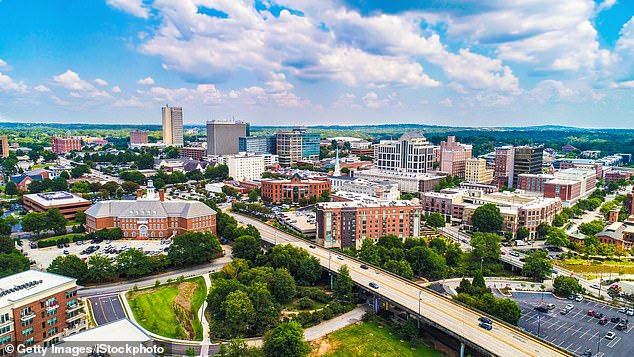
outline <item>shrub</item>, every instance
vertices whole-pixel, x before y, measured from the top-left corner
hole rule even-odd
[[[307,310],[312,309],[314,305],[312,300],[311,299],[307,297],[304,297],[299,300],[299,308],[303,310]]]

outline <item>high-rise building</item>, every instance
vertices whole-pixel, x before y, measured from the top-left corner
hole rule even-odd
[[[448,136],[446,141],[442,141],[440,144],[440,171],[447,173],[449,175],[456,176],[460,178],[465,178],[465,164],[467,159],[471,158],[472,154],[472,146],[463,144],[457,142],[455,136]]]
[[[464,181],[474,183],[482,183],[487,184],[492,182],[494,173],[495,170],[487,169],[486,160],[481,158],[470,158],[465,161],[465,172]]]
[[[320,142],[321,138],[319,133],[312,132],[308,132],[304,130],[302,133],[302,159],[307,160],[318,160],[320,152]]]
[[[302,160],[318,160],[320,151],[320,133],[307,132],[305,128],[295,128],[292,130],[281,130],[276,133],[276,139],[277,153],[279,156],[280,165],[284,167],[290,166]]]
[[[276,145],[276,135],[271,135],[269,136],[249,136],[239,137],[239,152],[255,153],[260,154],[276,154],[277,150]]]
[[[5,158],[8,157],[9,153],[9,149],[8,140],[7,136],[0,136],[0,156],[1,158]]]
[[[73,151],[80,151],[82,148],[82,141],[81,137],[68,136],[66,137],[59,137],[51,136],[51,149],[54,153],[58,154],[62,154],[67,153]]]
[[[228,169],[228,175],[235,180],[244,181],[251,181],[256,179],[260,179],[266,167],[266,160],[264,154],[242,153],[241,154],[221,156],[216,157],[217,163],[227,165]]]
[[[130,145],[140,145],[147,144],[148,142],[148,133],[147,131],[139,130],[135,130],[130,132]]]
[[[513,175],[512,187],[518,188],[520,183],[519,176],[521,174],[537,174],[542,173],[543,161],[543,147],[522,146],[520,147],[515,147],[514,151],[513,172],[512,177]]]
[[[242,137],[248,136],[248,123],[241,121],[221,121],[216,120],[207,122],[207,151],[208,155],[227,155],[238,154],[239,150],[239,138]]]
[[[59,343],[62,338],[88,328],[84,303],[78,299],[76,279],[35,270],[26,270],[0,279],[0,351],[0,355],[13,355],[7,347],[8,345],[17,346],[48,346]]]
[[[499,186],[513,187],[513,177],[514,155],[515,151],[513,146],[507,145],[509,146],[501,146],[495,148],[495,156],[494,179],[495,183]]]
[[[163,139],[163,143],[168,146],[176,146],[178,147],[183,146],[183,116],[182,107],[170,107],[167,105],[162,108],[162,117]]]
[[[383,140],[378,144],[374,146],[375,150],[375,167],[380,170],[408,172],[415,173],[426,173],[432,171],[434,159],[434,146],[428,142],[424,136],[418,132],[409,132],[404,134],[397,140]]]

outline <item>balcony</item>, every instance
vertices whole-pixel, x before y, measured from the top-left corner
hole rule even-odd
[[[68,328],[64,328],[62,331],[62,336],[65,337],[69,336],[82,330],[83,329],[87,329],[88,325],[86,321],[82,321],[84,322],[77,324],[72,327]]]
[[[0,328],[5,327],[5,326],[13,324],[13,318],[9,318],[9,319],[3,322],[0,322]]]
[[[35,312],[31,312],[31,313],[21,316],[21,321],[25,321],[29,319],[34,318],[36,316]]]
[[[66,307],[66,312],[71,312],[79,309],[83,309],[84,305],[83,303],[79,302],[78,302],[74,304]]]
[[[75,321],[79,319],[85,318],[86,314],[83,312],[80,313],[74,316],[70,317],[67,318],[66,321],[68,323]]]
[[[46,306],[46,311],[49,312],[58,308],[59,306],[60,305],[56,302],[52,304],[51,304],[48,306]]]

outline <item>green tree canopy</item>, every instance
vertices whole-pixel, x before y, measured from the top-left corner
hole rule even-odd
[[[474,229],[477,232],[494,233],[498,232],[502,230],[502,226],[504,219],[500,213],[499,208],[493,204],[487,203],[477,208],[474,212],[471,218]]]
[[[540,250],[538,250],[526,256],[522,271],[523,274],[531,277],[538,281],[542,281],[551,274],[552,269],[552,265],[550,261],[547,257],[547,252]]]
[[[173,265],[178,266],[186,266],[207,263],[211,261],[215,256],[223,250],[216,236],[209,232],[192,232],[190,231],[176,237],[168,252],[168,256]]]
[[[304,337],[304,333],[303,329],[299,323],[295,321],[291,321],[289,322],[283,322],[265,335],[264,344],[264,352],[266,357],[300,357],[307,356],[310,352],[310,348]]]
[[[85,261],[81,260],[78,256],[74,255],[65,255],[56,257],[51,263],[47,269],[48,272],[52,273],[66,276],[74,278],[80,281],[86,281],[87,279],[88,267]]]

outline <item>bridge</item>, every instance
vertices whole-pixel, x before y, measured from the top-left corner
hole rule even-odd
[[[351,277],[356,284],[385,301],[402,307],[418,319],[454,337],[461,342],[461,352],[465,344],[482,353],[500,356],[532,356],[536,357],[557,356],[569,356],[570,354],[550,344],[520,330],[516,327],[497,320],[490,331],[480,328],[478,318],[483,315],[468,307],[381,269],[373,267],[362,269],[363,262],[343,255],[343,260],[337,258],[337,254],[319,246],[310,247],[310,243],[285,233],[254,219],[241,215],[231,213],[241,224],[251,224],[259,230],[263,240],[273,244],[289,244],[304,249],[319,260],[322,267],[336,273],[342,265],[347,265]],[[371,282],[378,284],[378,290],[368,286]]]

